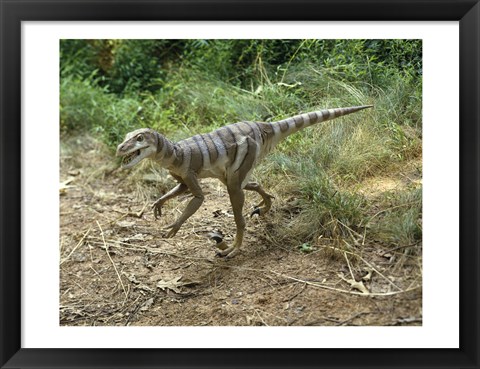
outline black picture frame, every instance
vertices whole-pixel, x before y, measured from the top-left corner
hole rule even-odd
[[[262,368],[266,367],[287,368],[317,367],[322,368],[422,368],[479,368],[479,256],[479,233],[478,228],[479,188],[480,36],[480,5],[477,0],[330,0],[326,1],[318,0],[197,0],[158,1],[152,0],[99,1],[63,0],[0,0],[1,26],[1,63],[0,182],[0,276],[1,280],[0,341],[0,368],[188,368],[204,367],[217,368]],[[21,21],[75,21],[79,20],[101,21],[198,20],[342,20],[395,21],[399,20],[422,21],[459,21],[460,27],[460,281],[460,349],[207,349],[27,349],[21,347],[21,184]]]

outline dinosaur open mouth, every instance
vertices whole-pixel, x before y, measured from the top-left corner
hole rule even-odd
[[[130,162],[138,156],[140,155],[140,150],[137,150],[127,155],[123,158],[122,164],[125,165],[129,164]]]

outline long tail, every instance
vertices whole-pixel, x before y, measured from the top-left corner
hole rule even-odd
[[[282,138],[287,136],[299,130],[312,125],[356,112],[365,109],[373,107],[373,105],[363,105],[365,106],[360,106],[340,108],[328,109],[298,115],[282,120],[270,123],[275,127],[274,130],[279,133]]]

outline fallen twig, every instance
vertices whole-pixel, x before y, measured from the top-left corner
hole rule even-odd
[[[138,218],[142,218],[145,210],[147,208],[148,204],[146,203],[142,209],[138,212],[134,212],[130,211],[126,213],[123,212],[118,210],[114,209],[113,210],[122,214],[123,214],[123,217],[119,219],[121,219],[128,216]]]
[[[345,290],[332,287],[304,280],[294,277],[289,276],[275,271],[269,271],[279,276],[299,282],[324,289],[330,290],[343,293],[355,295],[368,296],[389,296],[408,292],[419,289],[422,286],[416,286],[412,288],[404,290],[391,292],[379,293],[375,293],[371,292],[365,293],[350,291]]]
[[[345,253],[348,253],[357,257],[362,261],[369,267],[384,279],[390,284],[396,288],[401,291],[402,289],[381,273],[371,264],[360,256],[353,253],[354,252],[340,250]],[[329,246],[322,246],[320,247],[330,248],[339,251],[339,250],[339,249]],[[352,247],[344,240],[343,241],[348,245],[346,246]]]
[[[345,251],[343,253],[345,258],[347,262],[348,267],[352,278],[354,281],[355,279],[350,263],[347,255]]]
[[[107,243],[106,243],[104,235],[103,230],[99,222],[96,220],[98,226],[100,230],[103,241],[103,243],[105,247],[106,253],[109,259],[112,264],[117,275],[125,295],[125,299],[127,299],[128,295],[120,275],[113,260],[110,255],[109,252]]]
[[[196,257],[181,255],[177,253],[169,252],[146,246],[139,246],[124,242],[120,241],[113,240],[111,246],[123,250],[137,251],[144,252],[148,252],[154,254],[161,254],[165,255],[172,256],[179,258],[194,260],[198,260],[207,262],[212,263],[212,261],[206,258],[200,257]],[[104,245],[104,242],[91,241],[92,244],[97,244]]]
[[[300,291],[296,293],[290,297],[283,300],[281,301],[284,302],[289,302],[291,301],[299,295],[304,291],[307,285],[308,284],[303,284],[303,285]]]

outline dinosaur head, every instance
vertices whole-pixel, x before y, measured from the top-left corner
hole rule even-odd
[[[151,157],[157,153],[158,135],[154,130],[147,128],[143,128],[131,132],[127,134],[124,140],[117,148],[116,157],[123,157],[122,164],[122,168],[131,168],[145,158]]]

